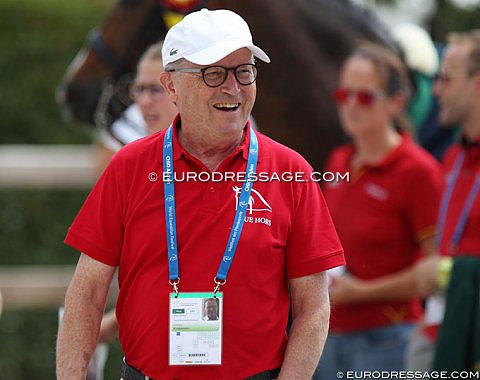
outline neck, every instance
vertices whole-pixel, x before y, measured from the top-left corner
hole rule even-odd
[[[243,140],[245,131],[241,130],[228,134],[222,134],[212,130],[201,130],[197,128],[186,128],[182,125],[178,132],[178,139],[183,148],[190,154],[200,160],[209,170],[214,171],[226,157],[233,153]]]
[[[381,133],[359,136],[354,139],[355,151],[352,163],[352,166],[356,167],[368,164],[376,164],[382,160],[387,154],[401,143],[401,137],[393,127],[390,127],[382,131]]]
[[[465,137],[469,140],[472,141],[476,141],[480,136],[480,125],[477,120],[477,123],[466,123],[466,124],[462,126],[462,132]]]
[[[458,120],[458,124],[460,124],[462,133],[468,140],[472,141],[476,141],[480,136],[480,103],[477,102],[474,107],[471,108],[470,111],[465,114],[462,120]]]

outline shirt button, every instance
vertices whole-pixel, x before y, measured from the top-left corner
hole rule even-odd
[[[211,193],[214,193],[215,191],[214,187],[210,187],[209,190]]]

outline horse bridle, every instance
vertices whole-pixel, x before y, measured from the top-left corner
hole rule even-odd
[[[117,73],[121,69],[123,65],[121,61],[107,44],[103,38],[101,31],[97,26],[89,34],[87,38],[86,46],[96,54],[98,58],[112,70],[112,72]]]
[[[101,30],[96,26],[89,34],[85,45],[112,71],[114,79],[123,69],[122,57],[118,57],[112,49],[108,45],[104,39]],[[152,23],[163,23],[163,28],[166,32],[167,28],[162,16],[170,8],[166,5],[169,1],[157,1],[152,13]],[[131,8],[137,6],[140,0],[120,0],[120,6],[127,8]],[[198,9],[206,2],[204,1],[196,1],[196,6],[193,6],[191,10]],[[144,31],[152,33],[151,29],[155,27],[151,25],[147,25]]]
[[[124,81],[127,76],[132,77],[129,73],[123,75],[125,67],[123,57],[119,57],[103,38],[101,29],[97,27],[92,30],[89,34],[86,41],[86,47],[90,49],[111,71],[112,75],[103,81],[102,88],[98,102],[93,115],[96,125],[102,125],[108,128],[113,122],[118,115],[111,115],[109,110],[111,102],[113,101],[122,103],[125,109],[130,103],[130,99],[128,95],[128,91],[122,86],[117,86],[117,83]],[[165,31],[167,30],[166,22],[162,19],[166,11],[182,11],[168,6],[169,1],[164,0],[156,2],[152,10],[150,18],[140,33],[149,36],[151,43],[155,42],[159,27]],[[140,0],[120,0],[120,6],[127,8],[131,8],[137,6]],[[204,1],[190,1],[199,7],[205,3]]]
[[[98,26],[89,32],[86,42],[86,47],[92,51],[112,72],[112,76],[115,80],[121,73],[124,68],[123,57],[117,55],[104,39],[102,33],[102,31]],[[152,10],[151,20],[150,24],[163,22],[162,16],[164,9],[158,1]],[[120,0],[120,6],[127,8],[131,8],[138,5],[139,0]],[[147,24],[145,28],[145,33],[152,33],[152,26]],[[164,23],[163,24],[163,29],[167,30]],[[149,38],[153,40],[154,36]]]

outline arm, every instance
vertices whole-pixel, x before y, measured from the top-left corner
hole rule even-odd
[[[87,367],[97,342],[97,337],[109,287],[116,268],[109,266],[95,260],[84,254],[81,254],[77,267],[66,293],[64,317],[59,329],[57,344],[57,379],[85,379]]]
[[[421,247],[426,257],[414,264],[398,272],[375,279],[369,280],[361,280],[351,275],[346,275],[341,277],[335,278],[330,289],[330,296],[332,303],[341,304],[357,303],[381,301],[406,300],[416,296],[420,297],[424,297],[433,293],[436,289],[435,276],[435,271],[430,272],[425,263],[435,261],[436,251],[433,237],[425,239],[421,243]]]
[[[312,376],[318,363],[327,336],[330,312],[329,299],[325,272],[312,275],[293,279],[290,282],[290,286],[292,297],[293,319],[286,351],[280,374],[277,380],[294,379],[310,379]]]

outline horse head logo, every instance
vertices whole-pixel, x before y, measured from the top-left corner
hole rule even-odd
[[[255,211],[263,211],[272,212],[272,208],[265,199],[259,192],[252,188],[248,201],[248,210],[250,215]],[[241,194],[241,188],[233,185],[233,189],[235,194],[236,206],[236,210],[240,204],[242,207],[246,205],[239,202],[240,192]],[[254,208],[254,205],[258,198],[257,204],[259,208]]]

